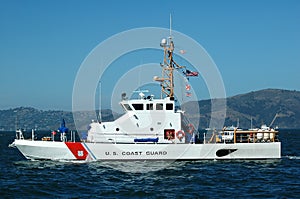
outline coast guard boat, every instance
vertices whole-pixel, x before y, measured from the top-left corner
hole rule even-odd
[[[187,119],[184,112],[175,106],[174,83],[174,79],[173,74],[174,70],[183,70],[186,68],[176,63],[173,59],[174,44],[171,36],[167,39],[162,39],[161,46],[164,50],[164,60],[161,64],[162,70],[162,77],[154,77],[154,80],[160,82],[162,95],[162,98],[156,99],[153,95],[147,96],[141,91],[137,99],[128,99],[125,94],[122,94],[122,99],[120,103],[125,112],[122,116],[115,120],[110,122],[104,122],[94,121],[90,123],[88,128],[87,137],[79,141],[66,139],[66,128],[63,124],[60,130],[61,138],[58,142],[54,138],[55,132],[53,132],[51,137],[47,137],[41,140],[37,140],[33,134],[31,139],[25,139],[21,131],[17,131],[17,137],[11,145],[15,147],[28,159],[74,160],[90,161],[91,160],[103,161],[110,160],[204,160],[227,159],[276,159],[281,158],[281,143],[278,139],[278,131],[269,128],[243,131],[235,128],[231,129],[225,129],[220,133],[204,134],[204,138],[200,140],[200,135],[197,130]],[[192,72],[185,69],[185,74],[189,77],[198,75],[198,72]]]

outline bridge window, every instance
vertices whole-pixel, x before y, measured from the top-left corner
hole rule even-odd
[[[133,109],[128,105],[130,104],[125,104],[123,105],[125,109],[130,111],[131,110]]]
[[[132,106],[133,106],[135,110],[143,110],[143,104],[132,104]]]
[[[150,104],[146,104],[146,110],[153,110],[153,104],[152,103]]]
[[[171,103],[167,103],[166,106],[166,110],[173,110],[173,104]]]
[[[161,103],[157,103],[156,106],[156,110],[163,110],[163,104]]]

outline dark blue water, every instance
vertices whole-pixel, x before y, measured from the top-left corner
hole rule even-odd
[[[17,149],[8,148],[8,144],[12,142],[14,137],[14,132],[0,132],[1,153],[0,184],[0,198],[7,198],[222,198],[300,198],[300,130],[285,130],[280,133],[282,144],[282,160],[248,161],[199,161],[177,162],[93,162],[84,163],[45,161],[29,161],[24,159]]]

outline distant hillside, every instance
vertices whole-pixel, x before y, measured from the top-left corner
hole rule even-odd
[[[247,93],[247,94],[235,96],[228,99],[227,104],[228,108],[227,115],[227,122],[232,123],[239,118],[241,126],[250,126],[250,119],[252,116],[253,124],[259,126],[264,123],[269,125],[272,121],[276,113],[278,113],[278,116],[274,122],[273,126],[278,126],[281,128],[300,128],[300,92],[296,91],[292,91],[275,89],[267,89],[259,91]]]
[[[251,124],[251,116],[252,120],[253,127],[258,127],[264,124],[270,125],[277,112],[278,116],[273,124],[274,127],[277,126],[280,128],[300,128],[300,91],[294,91],[275,89],[266,89],[264,90],[256,91],[227,98],[227,109],[226,113],[225,126],[237,125],[238,120],[239,122],[239,126],[243,128],[250,128]],[[201,117],[200,118],[200,127],[207,127],[210,119],[211,111],[211,100],[203,100],[198,102],[190,102],[184,106],[187,108],[187,112],[195,116],[196,113],[193,113],[194,107],[197,103],[199,104]],[[193,119],[196,120],[196,117]]]
[[[17,129],[15,128],[20,128],[29,130],[33,129],[44,130],[57,130],[61,123],[62,119],[65,119],[66,125],[70,129],[76,129],[74,124],[73,113],[69,111],[55,111],[51,110],[45,111],[36,109],[29,107],[21,107],[12,109],[4,110],[0,110],[0,130],[9,130],[11,131]],[[83,112],[78,112],[74,113],[83,120],[78,124],[80,126],[80,130],[86,130],[89,123],[92,119],[96,119],[96,112],[81,111]],[[107,121],[112,119],[114,114],[109,110],[102,110],[102,121]]]
[[[282,128],[300,128],[300,92],[276,89],[266,89],[264,90],[256,91],[227,98],[227,110],[225,124],[227,126],[236,125],[239,119],[239,126],[243,128],[250,128],[250,121],[252,116],[252,122],[254,127],[258,127],[262,124],[270,124],[277,112],[278,116],[273,125]],[[0,130],[15,130],[16,127],[30,129],[35,128],[43,130],[56,130],[60,125],[61,119],[64,118],[67,126],[71,129],[75,129],[74,121],[72,112],[64,111],[43,111],[28,107],[21,107],[19,108],[4,110],[0,110]],[[211,100],[202,100],[198,102],[189,102],[183,106],[184,109],[188,114],[192,122],[199,121],[199,110],[195,109],[195,106],[200,106],[200,127],[204,128],[208,127],[211,114]],[[78,112],[76,113],[82,120],[79,125],[82,131],[86,129],[87,125],[96,114],[93,112]],[[102,110],[102,121],[107,121],[112,120],[114,114],[115,119],[118,115],[109,110]]]
[[[28,107],[20,107],[18,108],[11,109],[5,110],[1,110],[0,113],[0,129],[5,130],[15,130],[15,128],[34,129],[34,128],[51,130],[52,129],[56,129],[60,126],[61,118],[66,118],[66,122],[72,124],[73,122],[72,114],[70,112],[58,111],[43,111]]]

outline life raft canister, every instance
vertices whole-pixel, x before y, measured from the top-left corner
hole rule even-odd
[[[185,138],[185,134],[184,131],[180,130],[176,132],[176,136],[180,141],[184,136]]]

